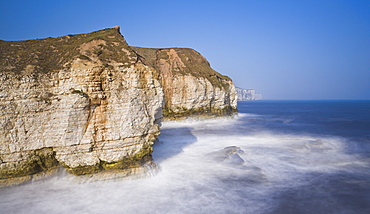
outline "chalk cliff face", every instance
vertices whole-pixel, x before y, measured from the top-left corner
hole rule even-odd
[[[209,62],[199,53],[194,50],[185,48],[176,48],[158,49],[131,47],[143,58],[145,63],[157,69],[160,74],[165,96],[165,105],[163,109],[164,118],[173,119],[182,118],[195,115],[229,115],[236,111],[237,102],[235,87],[231,79],[218,73],[211,68]]]
[[[56,170],[60,165],[66,168],[68,172],[78,175],[97,173],[101,175],[128,175],[144,171],[146,164],[151,164],[152,145],[159,133],[161,119],[163,114],[168,119],[184,118],[190,115],[227,115],[236,111],[236,91],[231,79],[218,73],[211,68],[207,60],[197,52],[191,49],[180,48],[156,49],[129,47],[119,31],[118,27],[86,34],[72,35],[56,38],[12,42],[0,41],[0,186],[23,182],[33,178]]]
[[[262,99],[262,95],[255,92],[255,90],[249,89],[244,89],[237,87],[236,86],[237,98],[238,96],[237,100],[239,101],[254,100],[258,100]]]
[[[160,119],[162,115],[163,92],[157,71],[143,64],[137,55],[128,45],[117,27],[86,34],[36,40],[13,42],[0,41],[0,186],[12,182],[21,182],[31,178],[34,174],[54,169],[60,164],[70,172],[78,175],[96,172],[103,170],[126,169],[134,170],[139,168],[146,162],[150,162],[151,146],[159,133]]]

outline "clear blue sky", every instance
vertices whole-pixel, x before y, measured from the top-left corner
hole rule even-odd
[[[213,0],[156,1],[152,0],[105,0],[65,0],[61,1],[47,0],[20,1],[16,0],[0,0],[0,40],[24,40],[38,38],[53,37],[90,32],[119,25],[122,33],[130,45],[146,47],[187,47],[194,48],[207,58],[213,68],[219,72],[232,78],[237,86],[248,89],[253,89],[264,95],[264,99],[370,99],[370,1],[352,0],[228,0],[221,1]]]

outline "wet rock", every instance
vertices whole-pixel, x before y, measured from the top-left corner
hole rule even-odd
[[[230,147],[226,147],[223,149],[213,152],[207,154],[208,157],[215,161],[229,164],[234,165],[242,165],[245,163],[244,159],[240,157],[240,154],[244,154],[244,152],[240,147],[234,146],[228,146]]]
[[[230,146],[217,151],[209,153],[205,156],[214,163],[219,163],[224,167],[217,167],[218,171],[214,173],[216,173],[218,178],[223,182],[228,183],[228,185],[233,185],[233,183],[244,183],[247,185],[253,183],[260,183],[268,181],[265,175],[264,176],[263,170],[247,160],[245,160],[240,156],[244,154],[244,152],[240,147],[234,146]]]

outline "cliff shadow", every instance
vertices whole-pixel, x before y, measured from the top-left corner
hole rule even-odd
[[[158,139],[153,146],[154,151],[152,155],[155,163],[159,164],[163,161],[176,155],[182,153],[184,148],[191,144],[196,142],[197,138],[191,133],[191,128],[187,127],[180,127],[176,128],[165,128],[161,130],[161,133]]]

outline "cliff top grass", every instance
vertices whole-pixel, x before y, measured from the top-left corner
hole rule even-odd
[[[93,56],[97,58],[104,63],[108,63],[112,61],[121,62],[128,62],[130,57],[129,55],[134,53],[122,51],[125,49],[131,50],[123,37],[119,31],[119,26],[85,34],[69,35],[61,37],[19,41],[4,41],[0,40],[0,72],[8,72],[19,73],[28,66],[34,67],[37,72],[45,73],[62,69],[68,66],[73,59],[80,58],[86,60],[91,60],[90,57]],[[92,40],[104,41],[85,55],[81,54],[81,45],[94,41]]]
[[[232,81],[229,77],[222,75],[210,67],[210,63],[198,52],[192,49],[188,48],[162,48],[164,49],[156,48],[150,48],[134,47],[130,47],[134,50],[141,56],[145,58],[144,63],[145,63],[159,70],[158,65],[159,60],[165,60],[174,66],[171,68],[174,75],[178,74],[183,75],[187,75],[189,74],[198,77],[204,77],[208,79],[212,84],[221,88],[228,87],[228,84],[224,83],[224,81]],[[170,61],[174,61],[176,57],[179,57],[184,66],[179,66],[175,63],[171,63]],[[171,55],[171,50],[173,50],[176,52],[176,56]]]
[[[193,49],[185,48],[166,48],[162,49],[154,48],[150,48],[130,47],[122,36],[119,31],[119,26],[85,34],[69,35],[60,37],[20,41],[4,41],[0,40],[0,72],[10,72],[14,74],[22,74],[22,71],[31,71],[33,75],[43,74],[64,69],[68,69],[74,59],[79,58],[83,60],[100,60],[103,64],[107,65],[111,62],[122,62],[126,67],[136,62],[137,55],[131,50],[133,49],[141,56],[141,60],[146,64],[151,66],[158,70],[157,62],[160,60],[166,60],[171,64],[173,60],[181,61],[180,66],[175,63],[171,70],[174,75],[185,75],[189,74],[194,76],[207,78],[212,84],[221,88],[229,87],[223,80],[230,81],[229,77],[220,74],[211,68],[209,62],[199,53]],[[175,50],[175,56],[172,54]]]
[[[148,48],[136,47],[132,46],[130,47],[140,55],[138,56],[144,57],[140,59],[145,63],[143,64],[145,64],[150,66],[154,68],[156,68],[157,56],[157,51],[162,49],[154,48]]]

